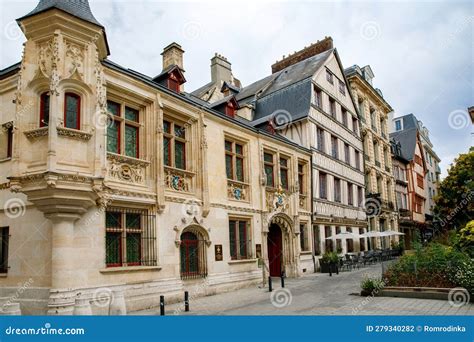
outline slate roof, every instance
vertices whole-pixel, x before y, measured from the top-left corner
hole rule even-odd
[[[103,25],[99,23],[92,13],[89,4],[88,0],[40,0],[40,1],[34,10],[22,17],[16,20],[19,21],[32,16],[46,11],[55,8],[63,11],[69,14],[93,24],[98,26],[103,27]]]
[[[12,65],[4,69],[0,70],[0,79],[2,79],[10,75],[15,73],[19,70],[21,66],[21,62],[19,62],[17,63]]]
[[[391,139],[393,139],[401,144],[401,156],[405,159],[409,161],[413,160],[415,152],[417,137],[417,131],[418,133],[417,127],[415,127],[392,133],[389,135]]]
[[[180,99],[198,107],[204,108],[207,111],[219,117],[236,123],[243,128],[259,133],[293,146],[303,151],[310,152],[310,150],[304,147],[299,145],[283,136],[279,134],[271,134],[261,129],[255,128],[251,122],[239,116],[236,116],[232,118],[222,113],[211,108],[209,103],[197,97],[191,93],[182,92],[178,94],[172,91],[160,84],[154,81],[153,78],[133,70],[124,67],[107,59],[102,62],[105,66],[135,78],[143,82],[148,85],[158,89],[172,96],[180,98]]]

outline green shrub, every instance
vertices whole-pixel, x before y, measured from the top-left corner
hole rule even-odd
[[[335,252],[325,252],[321,258],[321,262],[324,263],[336,263],[339,261],[339,257],[337,253]]]
[[[362,280],[361,285],[361,289],[364,291],[371,293],[377,292],[385,286],[385,284],[383,280],[379,278],[374,278],[366,277]]]
[[[458,286],[459,280],[464,279],[463,275],[469,272],[461,270],[457,279],[454,275],[459,269],[464,270],[470,270],[464,266],[465,262],[468,266],[471,262],[468,255],[452,247],[445,246],[438,243],[432,243],[424,248],[417,248],[414,254],[402,256],[398,261],[389,267],[384,276],[387,280],[388,284],[393,286],[424,287],[444,287],[448,288]]]
[[[471,260],[467,261],[464,261],[460,263],[454,268],[449,269],[449,278],[456,286],[465,288],[474,296],[474,262]]]
[[[474,220],[471,220],[464,228],[460,229],[458,234],[457,235],[458,238],[454,245],[460,250],[465,252],[470,255],[471,258],[474,258]]]

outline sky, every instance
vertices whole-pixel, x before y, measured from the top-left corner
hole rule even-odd
[[[370,65],[375,75],[373,86],[382,90],[385,99],[393,108],[395,117],[412,113],[429,129],[434,149],[441,159],[442,177],[446,176],[446,170],[456,156],[467,151],[474,141],[474,131],[466,109],[474,104],[474,1],[401,1],[397,2],[341,1],[328,2],[316,1],[264,1],[260,0],[220,1],[131,1],[89,0],[94,16],[106,29],[112,61],[150,76],[159,74],[162,67],[162,49],[171,42],[178,42],[184,48],[185,90],[190,92],[210,81],[210,59],[216,52],[225,56],[232,64],[232,72],[245,86],[271,73],[271,64],[288,54],[301,49],[327,36],[332,36],[344,67]],[[24,36],[14,20],[32,10],[38,1],[20,1],[0,0],[0,70],[20,61]]]

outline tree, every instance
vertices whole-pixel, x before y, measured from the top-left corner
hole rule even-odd
[[[448,172],[448,176],[441,182],[437,196],[435,196],[435,206],[434,211],[439,224],[443,230],[458,229],[465,226],[470,221],[474,219],[474,151],[471,151],[466,154],[460,154]]]

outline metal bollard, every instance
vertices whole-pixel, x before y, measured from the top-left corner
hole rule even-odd
[[[281,287],[284,288],[285,287],[285,283],[284,279],[285,277],[283,273],[281,276]]]
[[[335,268],[336,266],[336,273],[338,276],[339,272],[339,267],[336,263]]]
[[[329,264],[328,269],[329,267],[329,276],[332,277],[332,264]]]
[[[189,312],[189,295],[188,291],[185,291],[184,296],[185,312]]]
[[[160,295],[160,315],[163,316],[165,315],[165,305],[164,296],[162,295]]]
[[[270,275],[268,278],[269,290],[269,292],[272,292],[272,279]]]

